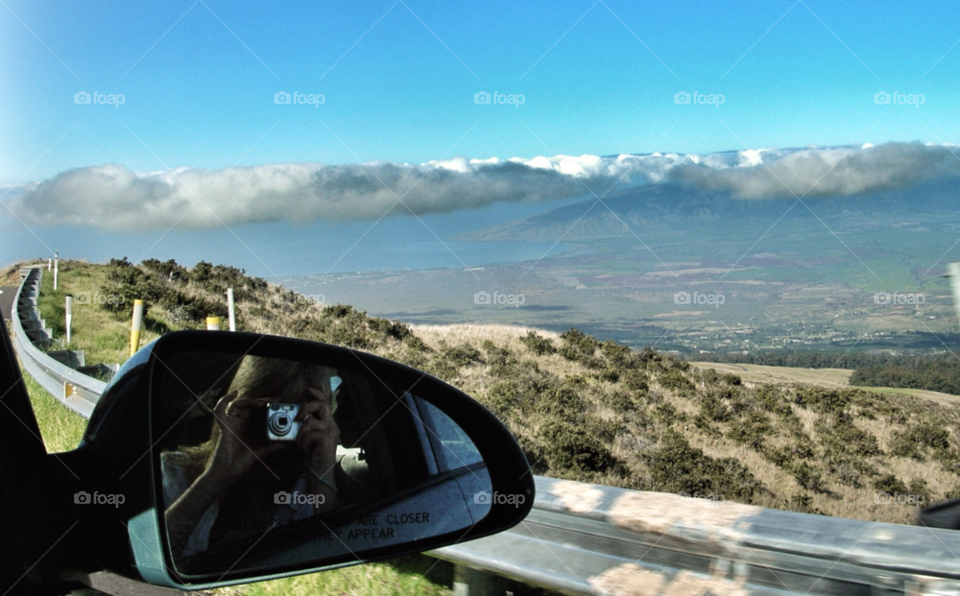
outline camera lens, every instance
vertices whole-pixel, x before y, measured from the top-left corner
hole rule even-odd
[[[268,419],[268,428],[271,433],[276,436],[283,436],[289,433],[291,429],[291,421],[289,416],[283,413],[275,413]]]

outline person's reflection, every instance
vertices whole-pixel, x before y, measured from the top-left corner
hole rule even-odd
[[[214,409],[215,420],[209,440],[200,445],[163,453],[161,457],[166,521],[171,546],[175,557],[185,557],[234,540],[264,533],[273,526],[336,510],[340,505],[337,477],[337,448],[341,433],[333,417],[329,369],[305,363],[247,356],[225,396],[218,401]],[[291,429],[287,436],[293,440],[279,440],[267,436],[268,404],[296,404],[299,410],[291,419],[281,419],[280,423],[300,423],[299,429]]]

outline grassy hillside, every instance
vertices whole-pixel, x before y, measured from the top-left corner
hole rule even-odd
[[[370,351],[421,368],[465,390],[493,411],[517,436],[538,474],[636,489],[721,495],[724,499],[784,509],[871,520],[912,523],[916,508],[875,502],[876,492],[922,494],[927,503],[955,495],[960,484],[960,407],[899,394],[879,394],[852,388],[826,388],[800,382],[765,382],[695,366],[649,349],[637,351],[610,341],[601,342],[574,329],[561,334],[499,326],[416,327],[369,316],[346,305],[322,306],[232,268],[202,263],[188,270],[172,262],[134,265],[122,260],[105,265],[66,262],[62,274],[63,290],[99,292],[123,297],[127,305],[138,295],[148,299],[151,333],[202,325],[205,315],[225,310],[224,289],[234,286],[238,301],[240,328],[327,342]],[[128,313],[107,301],[101,306],[86,306],[83,315],[95,321],[96,332],[76,332],[75,345],[106,361],[123,361]],[[49,322],[46,300],[63,303],[61,296],[50,294],[40,301]],[[111,351],[110,341],[98,337],[115,337],[119,346]]]
[[[746,381],[780,385],[785,384],[797,383],[822,387],[829,389],[857,387],[873,393],[886,394],[898,394],[918,397],[946,404],[960,404],[960,395],[920,389],[862,385],[853,381],[858,371],[840,368],[809,368],[747,364],[714,363],[710,362],[690,362],[699,369],[713,368],[718,371],[736,374]]]

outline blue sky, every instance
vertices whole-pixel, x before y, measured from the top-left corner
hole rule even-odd
[[[960,4],[941,2],[777,2],[624,2],[616,0],[547,3],[309,2],[233,3],[216,0],[130,3],[3,1],[0,11],[0,182],[40,180],[72,167],[118,162],[136,171],[306,161],[338,164],[374,160],[421,162],[457,154],[475,158],[572,154],[608,154],[659,151],[706,152],[729,149],[919,140],[941,142],[958,140],[960,48],[950,51],[960,35]],[[317,108],[274,104],[273,94],[280,91],[323,94],[326,102]],[[522,107],[476,105],[472,96],[479,91],[524,94]],[[874,105],[873,94],[882,91],[925,95],[921,107]],[[125,95],[122,106],[75,105],[72,96],[80,91]],[[678,91],[725,95],[720,108],[674,104]]]
[[[224,168],[305,163],[336,165],[375,161],[416,164],[462,156],[473,159],[662,152],[700,153],[770,147],[898,142],[957,143],[960,123],[960,4],[941,2],[828,2],[821,0],[745,2],[625,2],[621,0],[450,3],[397,0],[250,3],[209,0],[121,3],[0,1],[0,185],[40,182],[82,167],[83,177],[30,198],[54,220],[13,218],[18,188],[1,200],[11,209],[0,209],[0,250],[8,261],[53,252],[99,260],[119,255],[231,262],[261,275],[295,273],[278,238],[307,246],[320,236],[351,246],[370,228],[367,223],[327,224],[324,214],[346,200],[332,193],[354,179],[374,188],[365,195],[373,218],[416,180],[419,184],[408,200],[424,205],[424,220],[381,226],[356,249],[359,255],[375,235],[436,245],[440,261],[416,254],[397,266],[459,266],[465,261],[437,241],[442,235],[536,211],[521,204],[537,184],[500,183],[501,194],[484,203],[482,186],[468,184],[475,210],[460,216],[438,202],[459,200],[461,188],[429,183],[445,173],[408,169],[405,185],[385,192],[370,177],[372,170],[310,173],[334,181],[314,190],[306,173],[287,196],[275,168],[255,169],[213,191]],[[157,228],[146,234],[125,226],[98,224],[126,212],[125,200],[141,200],[147,214],[156,180],[139,179],[139,188],[104,185],[102,173],[167,172],[186,167],[192,186],[172,175],[164,184],[164,217],[132,216]],[[357,263],[333,253],[312,260],[308,270],[378,268],[376,241]],[[589,196],[580,180],[556,180],[559,201]],[[324,96],[322,105],[277,105],[277,92]],[[524,96],[522,105],[477,105],[478,92]],[[874,98],[881,90],[906,100],[923,95],[923,105],[877,105]],[[123,95],[123,105],[76,104],[76,93],[104,97]],[[265,204],[280,210],[288,199],[306,209],[307,216],[263,214]],[[620,174],[593,170],[586,180],[600,192]],[[244,198],[243,209],[234,208],[239,194],[262,180],[265,191]],[[214,222],[217,233],[189,231],[199,216]],[[209,211],[185,209],[199,195],[215,206]],[[723,105],[696,105],[696,98],[723,95]],[[692,104],[677,104],[678,92],[695,98]],[[800,176],[818,180],[821,172],[809,169]],[[219,217],[242,216],[225,226]]]

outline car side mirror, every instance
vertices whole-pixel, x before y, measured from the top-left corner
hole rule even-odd
[[[83,444],[117,474],[124,468],[123,479],[99,492],[85,489],[77,508],[110,505],[92,502],[108,494],[125,496],[113,509],[125,529],[133,564],[144,581],[171,587],[197,589],[281,577],[425,551],[502,531],[520,522],[533,506],[535,482],[518,442],[496,418],[469,396],[428,374],[370,354],[313,342],[248,333],[186,331],[167,334],[136,354],[112,380],[91,419]]]

